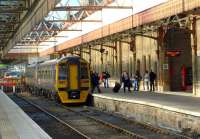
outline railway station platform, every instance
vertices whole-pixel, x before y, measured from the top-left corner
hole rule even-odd
[[[200,98],[193,97],[186,93],[182,95],[179,93],[169,94],[171,93],[147,92],[141,91],[137,92],[133,92],[129,93],[127,90],[125,94],[122,89],[117,93],[112,92],[112,88],[101,88],[103,93],[96,93],[92,94],[93,102],[94,106],[106,111],[117,113],[126,117],[127,118],[141,122],[144,122],[155,126],[164,128],[180,132],[196,133],[200,134]]]
[[[30,118],[9,98],[5,93],[0,90],[0,139],[51,139],[51,137],[44,131]]]

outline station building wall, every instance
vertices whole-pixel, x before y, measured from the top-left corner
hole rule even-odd
[[[121,72],[126,71],[128,72],[130,76],[135,74],[135,70],[139,70],[142,76],[146,70],[150,71],[151,69],[155,72],[157,73],[157,63],[158,65],[156,50],[157,52],[157,41],[153,39],[145,37],[140,36],[136,36],[135,47],[135,51],[131,51],[130,48],[130,44],[124,41],[120,42],[121,41],[107,43],[106,45],[115,46],[116,44],[117,48],[116,50],[112,48],[102,46],[104,50],[105,49],[104,53],[102,55],[99,51],[93,50],[91,50],[91,68],[99,73],[106,70],[111,74],[112,79],[116,80],[120,80]],[[85,59],[89,61],[89,55],[83,53],[82,55]],[[146,34],[144,35],[156,36],[156,33],[148,33],[150,34]],[[99,45],[98,46],[95,46],[92,48],[99,49],[102,47]],[[129,39],[128,37],[127,40]],[[102,61],[101,59],[102,56]]]
[[[166,84],[162,84],[164,78],[159,76],[163,76],[162,72],[168,76],[170,76],[170,69],[163,69],[164,64],[169,64],[173,63],[174,68],[178,67],[179,73],[177,74],[182,74],[180,72],[181,65],[185,64],[187,66],[192,66],[191,59],[191,50],[190,39],[189,35],[182,32],[171,32],[170,39],[172,41],[165,42],[164,47],[168,47],[167,44],[174,49],[179,48],[190,53],[185,55],[186,54],[181,55],[178,59],[174,60],[164,56],[164,61],[162,61],[161,56],[158,60],[158,47],[157,40],[149,37],[145,37],[148,36],[157,37],[157,32],[149,32],[143,35],[147,36],[143,36],[136,35],[135,42],[135,46],[134,51],[130,51],[130,44],[123,41],[109,42],[105,45],[114,46],[118,47],[116,50],[112,48],[103,46],[103,49],[105,49],[104,53],[102,54],[96,50],[102,49],[100,45],[96,46],[92,46],[95,50],[91,50],[91,68],[99,73],[106,70],[111,74],[111,80],[120,80],[121,72],[126,71],[131,75],[135,73],[138,69],[143,77],[145,70],[153,70],[157,75],[157,82],[158,90],[163,91],[170,91],[171,87],[170,78],[168,77],[168,80]],[[198,50],[199,52],[197,70],[198,68],[198,83],[194,83],[197,89],[198,90],[194,92],[200,92],[200,67],[199,69],[200,61],[200,42],[199,36],[198,38]],[[81,54],[85,59],[89,61],[89,55],[85,53]],[[197,31],[198,29],[197,35],[200,36],[200,26],[197,27]],[[179,75],[176,77],[172,80],[181,80]],[[179,88],[180,88],[180,81],[177,86],[173,86]],[[130,40],[130,38],[126,38],[125,41]],[[200,25],[200,20],[197,22]],[[170,86],[164,88],[163,86]],[[163,53],[162,51],[159,55]]]

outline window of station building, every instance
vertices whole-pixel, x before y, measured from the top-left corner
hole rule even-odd
[[[41,77],[43,80],[45,76],[44,75],[44,71],[43,70],[41,71],[42,75]]]
[[[140,71],[140,60],[138,58],[137,62],[137,66],[136,64],[137,68],[136,70]]]
[[[133,73],[135,73],[136,69],[136,62],[137,58],[136,57],[136,53],[134,53],[133,56]]]
[[[157,69],[158,68],[158,64],[157,61],[154,62],[154,69],[152,69],[152,70],[154,70],[155,73],[156,73],[156,75],[158,75],[158,70]],[[151,69],[150,70],[151,70]]]
[[[44,70],[44,79],[46,79],[46,70]]]
[[[87,64],[83,63],[81,63],[80,66],[80,79],[88,79],[88,68]]]
[[[133,59],[134,58],[130,57],[130,75],[133,74]]]
[[[150,72],[151,68],[151,55],[148,55],[148,69]]]
[[[45,71],[43,69],[42,74],[42,78],[45,79]]]
[[[66,63],[62,63],[60,64],[59,65],[59,75],[58,73],[59,77],[58,75],[59,80],[66,80],[67,78],[67,64]]]
[[[56,70],[54,68],[52,71],[52,79],[55,80],[56,72]]]
[[[52,77],[52,73],[50,69],[49,71],[49,79],[53,78]]]
[[[46,78],[49,79],[49,72],[50,71],[46,70]]]
[[[146,69],[146,56],[143,56],[143,73],[145,73]]]
[[[49,79],[49,72],[50,71],[46,70],[46,78]]]
[[[52,71],[48,70],[49,79],[51,79],[51,72]]]
[[[38,78],[41,78],[41,70],[39,70],[38,73]]]
[[[43,71],[41,69],[41,74],[40,78],[43,79]]]

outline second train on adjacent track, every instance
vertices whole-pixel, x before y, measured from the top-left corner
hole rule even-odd
[[[82,103],[86,102],[90,86],[90,76],[89,65],[87,61],[79,57],[75,56],[70,56],[72,57],[66,57],[59,59],[51,60],[36,64],[29,65],[26,70],[25,78],[26,86],[29,90],[31,92],[35,94],[38,94],[50,97],[60,101],[62,103]]]

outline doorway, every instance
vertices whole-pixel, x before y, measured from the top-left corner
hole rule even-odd
[[[192,55],[191,42],[191,38],[190,33],[183,29],[176,28],[172,28],[167,31],[165,42],[165,48],[166,48],[165,52],[165,56],[166,56],[168,60],[169,70],[169,79],[170,91],[181,91],[192,92]]]

